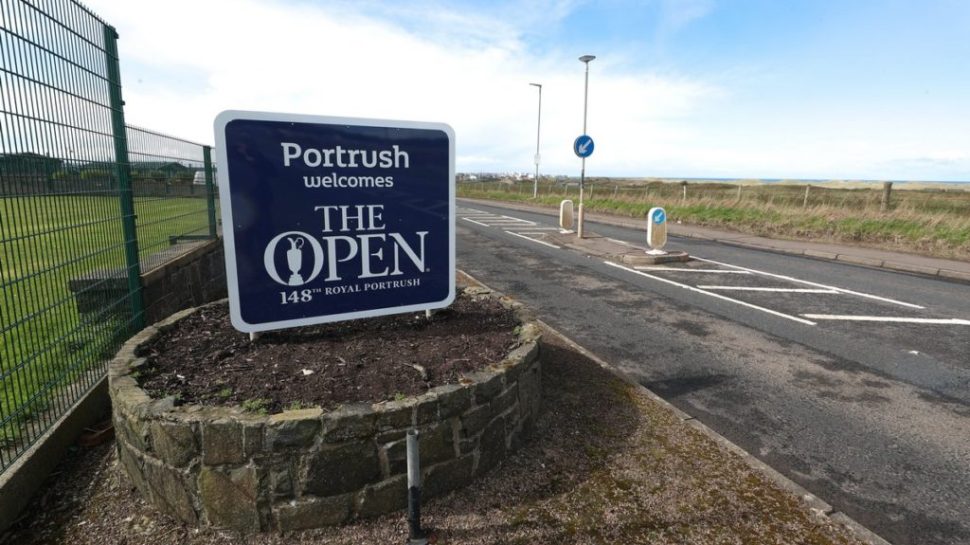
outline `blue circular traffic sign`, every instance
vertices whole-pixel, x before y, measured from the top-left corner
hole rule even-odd
[[[592,138],[588,135],[583,134],[576,138],[574,142],[574,152],[578,157],[583,158],[589,157],[594,152],[594,143]]]
[[[663,224],[666,220],[665,213],[663,209],[657,209],[654,213],[652,218],[654,223],[659,224]]]

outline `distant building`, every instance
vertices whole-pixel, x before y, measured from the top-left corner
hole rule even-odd
[[[132,172],[160,172],[168,175],[172,175],[188,173],[194,173],[196,169],[187,166],[177,162],[146,161],[148,162],[131,162],[130,167]]]
[[[0,174],[19,176],[39,176],[48,177],[60,170],[63,164],[62,160],[44,155],[30,152],[10,154],[0,154]]]
[[[47,193],[51,191],[51,182],[57,172],[61,170],[63,164],[62,160],[48,156],[30,152],[7,154],[0,155],[0,193],[7,195],[19,195]]]

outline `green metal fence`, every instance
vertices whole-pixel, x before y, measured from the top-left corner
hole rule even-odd
[[[74,0],[1,0],[0,5],[0,471],[4,470],[104,376],[107,359],[127,336],[145,325],[139,274],[176,255],[187,242],[216,236],[216,198],[209,147],[125,125],[115,30]]]

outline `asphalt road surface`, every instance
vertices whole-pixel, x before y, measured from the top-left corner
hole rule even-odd
[[[555,217],[458,201],[458,266],[492,287],[513,296],[538,312],[541,318],[832,505],[894,544],[970,544],[970,285],[850,265],[671,237],[667,248],[684,250],[699,260],[651,268],[619,266],[549,242],[548,233],[557,226]],[[587,231],[642,246],[644,232],[587,222]]]

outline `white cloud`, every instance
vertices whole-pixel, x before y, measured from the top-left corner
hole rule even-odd
[[[521,29],[510,16],[460,13],[433,4],[410,4],[407,14],[383,11],[381,17],[369,16],[379,6],[374,3],[319,5],[261,0],[173,1],[132,6],[129,1],[91,0],[93,9],[118,28],[128,122],[203,142],[212,142],[211,121],[223,109],[247,109],[343,116],[439,121],[451,124],[457,132],[458,170],[531,170],[535,144],[536,90],[528,82],[543,82],[542,171],[576,173],[580,165],[571,152],[571,142],[582,130],[583,66],[571,51],[566,58],[535,57],[522,46]],[[589,161],[588,171],[610,164],[610,172],[636,172],[646,168],[651,151],[670,147],[682,133],[670,120],[690,114],[698,104],[719,96],[720,91],[702,82],[645,74],[613,73],[608,55],[590,64],[589,132],[597,138],[597,155]],[[543,16],[567,16],[570,2],[548,2],[541,12],[522,7],[520,24],[528,25]]]
[[[568,43],[544,44],[541,55],[529,46],[570,16],[579,0],[509,1],[468,9],[437,0],[418,0],[404,4],[374,0],[219,0],[140,3],[136,8],[127,0],[88,0],[94,10],[118,28],[128,122],[200,142],[213,142],[212,119],[223,109],[245,109],[328,115],[446,122],[455,128],[459,171],[533,171],[537,91],[528,82],[543,83],[541,172],[578,175],[581,162],[571,152],[572,141],[582,131],[583,67],[576,57],[591,52],[598,56],[590,65],[588,132],[596,139],[596,151],[587,163],[587,175],[938,179],[966,178],[970,162],[960,150],[970,148],[963,103],[841,95],[853,82],[820,80],[804,89],[784,85],[793,72],[753,56],[723,58],[716,70],[699,75],[688,67],[667,66],[665,73],[632,68],[643,62],[636,49],[614,45],[595,50],[570,50]],[[665,42],[688,25],[726,8],[708,0],[657,0],[661,15],[655,38]]]

